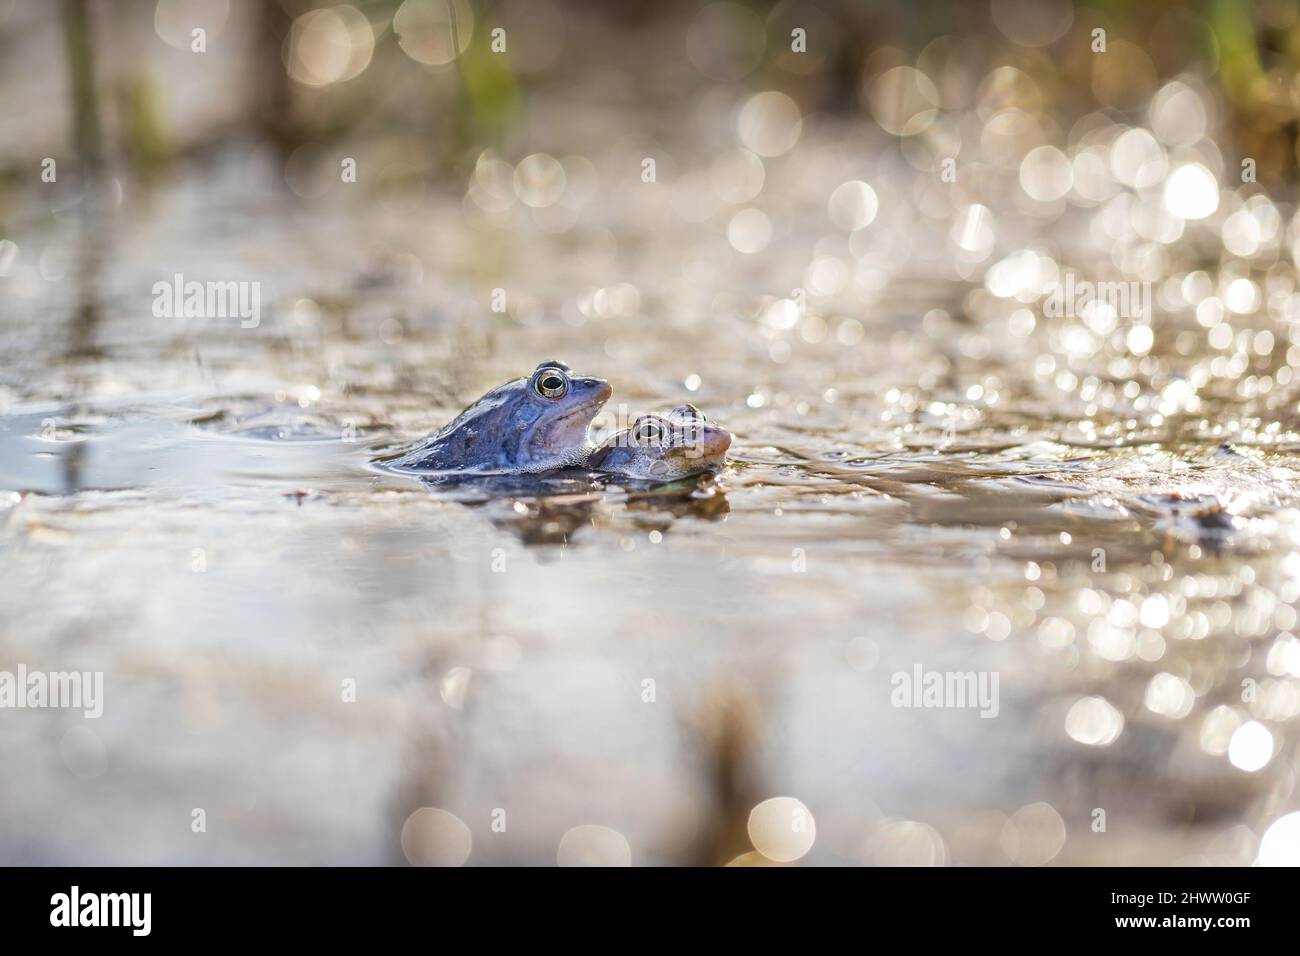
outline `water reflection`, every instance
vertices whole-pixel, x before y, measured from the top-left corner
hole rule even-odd
[[[483,509],[495,526],[511,531],[526,545],[568,545],[580,529],[591,527],[623,533],[648,533],[650,542],[658,544],[677,519],[723,520],[729,509],[723,483],[709,474],[666,484],[628,480],[576,471],[539,476],[503,476],[422,482],[436,498]]]

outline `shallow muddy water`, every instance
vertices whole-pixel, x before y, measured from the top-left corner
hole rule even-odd
[[[412,248],[458,210],[433,204],[370,237],[317,226],[297,245],[290,208],[262,238],[239,231],[202,242],[203,254],[235,257],[272,292],[261,326],[150,317],[143,276],[199,241],[178,223],[114,221],[88,351],[66,348],[82,288],[55,282],[7,311],[8,362],[1,432],[3,660],[33,669],[103,671],[103,718],[19,710],[0,722],[5,816],[0,845],[7,862],[402,862],[402,824],[422,805],[451,813],[473,834],[469,862],[551,862],[568,830],[570,854],[630,854],[634,863],[725,861],[746,851],[745,818],[762,798],[792,795],[810,810],[818,828],[808,862],[1252,862],[1260,829],[1287,799],[1294,778],[1295,642],[1289,637],[1297,588],[1294,436],[1286,416],[1240,401],[1157,426],[1137,405],[1156,388],[1137,372],[1100,424],[1034,373],[1035,340],[973,360],[957,349],[999,334],[931,313],[934,335],[919,332],[912,296],[882,299],[859,346],[802,342],[775,364],[744,305],[710,323],[689,309],[643,302],[636,315],[523,324],[481,308],[435,272],[365,278],[377,248]],[[573,486],[532,495],[435,488],[376,470],[371,461],[438,426],[485,389],[553,354],[609,380],[633,412],[693,400],[737,435],[724,474],[651,491]],[[892,676],[916,668],[998,674],[997,714],[892,706]],[[1251,773],[1224,754],[1237,728],[1253,718],[1269,729],[1276,755]],[[440,815],[404,854],[462,854],[462,828]],[[1240,701],[1243,678],[1260,683],[1255,704]],[[191,833],[193,809],[206,810],[207,833]]]

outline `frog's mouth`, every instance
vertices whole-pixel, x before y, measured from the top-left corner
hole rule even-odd
[[[574,406],[563,414],[552,420],[552,425],[567,425],[579,420],[585,427],[589,427],[591,423],[612,394],[612,388],[606,383],[603,388]]]
[[[587,441],[588,431],[594,418],[612,395],[612,387],[602,379],[573,379],[574,394],[578,399],[572,406],[542,424],[541,431],[544,443],[553,447],[568,444],[584,445]]]

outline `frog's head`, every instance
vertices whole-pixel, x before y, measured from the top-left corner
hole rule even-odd
[[[602,449],[599,467],[603,470],[642,479],[669,481],[708,471],[717,471],[723,467],[732,436],[725,428],[707,421],[704,415],[694,405],[684,404],[674,409],[668,416],[644,415],[635,420],[629,429],[612,437]]]
[[[592,451],[588,431],[593,419],[613,393],[608,382],[600,378],[575,376],[567,364],[555,360],[543,362],[513,393],[511,418],[519,434],[515,465],[521,471],[538,471],[582,463]]]
[[[556,360],[541,363],[534,372],[492,389],[419,448],[402,458],[397,467],[418,471],[499,474],[542,471],[585,463],[594,448],[587,434],[591,422],[613,391],[604,379],[574,376],[569,366]]]

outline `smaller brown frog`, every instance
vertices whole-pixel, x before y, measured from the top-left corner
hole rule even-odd
[[[692,404],[683,404],[674,409],[668,416],[642,415],[631,426],[611,436],[593,452],[587,462],[588,469],[602,473],[652,481],[670,481],[709,471],[717,471],[724,467],[732,436],[725,428],[707,421],[702,412]]]

